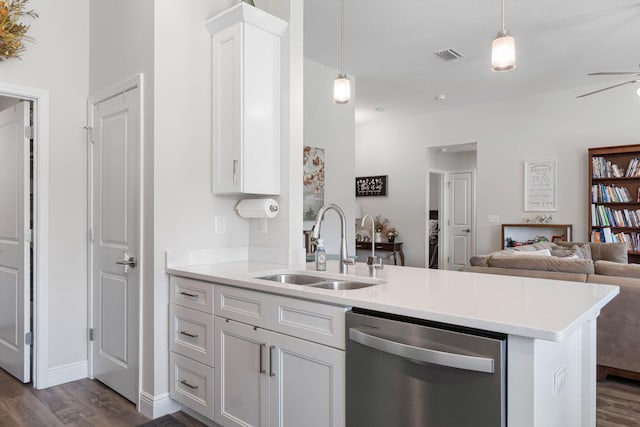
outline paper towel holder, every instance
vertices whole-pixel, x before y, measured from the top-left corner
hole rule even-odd
[[[237,204],[235,209],[242,218],[272,218],[276,216],[279,211],[279,206],[276,200],[268,198],[266,199],[243,199]]]

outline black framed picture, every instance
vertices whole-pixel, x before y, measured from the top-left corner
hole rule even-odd
[[[379,176],[355,177],[355,193],[356,197],[375,196],[387,196],[387,183],[388,175],[383,175]]]

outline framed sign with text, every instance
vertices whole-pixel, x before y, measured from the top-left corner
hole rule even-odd
[[[553,160],[545,161],[532,161],[524,163],[524,211],[557,211],[557,162]]]
[[[374,196],[387,196],[387,175],[381,176],[355,177],[355,197]]]

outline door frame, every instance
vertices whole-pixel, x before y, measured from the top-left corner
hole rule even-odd
[[[140,113],[139,136],[138,193],[138,212],[137,219],[139,247],[137,257],[137,268],[135,269],[138,274],[138,357],[138,394],[136,402],[136,408],[140,408],[140,394],[142,383],[142,373],[143,369],[142,360],[143,349],[142,322],[142,310],[144,274],[144,182],[144,107],[144,75],[140,73],[89,96],[87,103],[87,140],[88,150],[87,159],[88,165],[87,169],[88,215],[88,227],[92,227],[94,220],[93,203],[94,199],[93,188],[93,166],[94,148],[91,139],[91,132],[94,118],[93,109],[95,105],[135,88],[139,88],[139,109]],[[93,327],[93,319],[94,315],[93,304],[94,297],[93,292],[93,253],[91,241],[87,247],[87,272],[88,287],[87,292],[88,318],[88,331]],[[88,340],[88,377],[94,379],[93,370],[93,348],[92,341]]]
[[[448,240],[451,234],[450,227],[451,203],[451,199],[450,195],[451,191],[450,184],[450,175],[456,173],[471,173],[471,188],[472,192],[471,203],[472,212],[471,219],[471,251],[470,255],[473,256],[476,254],[476,238],[477,216],[476,180],[477,170],[475,169],[463,169],[459,170],[454,170],[446,171],[445,175],[446,183],[445,192],[446,219],[447,223],[445,227],[446,248],[446,258],[443,257],[446,264],[444,269],[449,269],[450,265],[449,260],[452,255],[448,252],[451,250],[451,246]]]
[[[438,221],[438,225],[439,229],[438,234],[438,269],[444,269],[445,252],[447,249],[447,243],[442,239],[445,239],[446,235],[444,224],[445,219],[448,218],[448,209],[447,204],[448,198],[448,194],[446,190],[447,175],[447,171],[439,169],[429,168],[427,175],[427,203],[425,223],[425,268],[429,268],[430,259],[429,252],[429,237],[427,233],[429,229],[429,212],[431,208],[430,203],[430,175],[432,174],[440,176],[440,196],[438,199],[438,208],[439,212]]]
[[[49,143],[50,99],[48,90],[17,85],[5,82],[0,82],[0,95],[33,102],[34,178],[34,232],[32,236],[33,252],[32,266],[33,274],[33,307],[32,311],[33,323],[32,333],[34,337],[32,345],[32,386],[38,390],[49,386],[48,369],[48,294],[49,282],[48,267],[49,255],[48,251],[49,187]]]

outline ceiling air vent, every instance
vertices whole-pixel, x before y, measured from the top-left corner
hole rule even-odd
[[[463,58],[463,55],[459,52],[452,48],[449,48],[438,51],[435,51],[434,54],[440,58],[445,61],[449,61]]]

